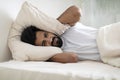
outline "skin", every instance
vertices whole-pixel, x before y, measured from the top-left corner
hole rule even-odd
[[[52,38],[55,37],[56,37],[56,35],[52,33],[44,31],[38,31],[37,33],[36,31],[36,36],[35,45],[40,46],[52,46]],[[73,63],[78,61],[78,57],[75,53],[69,52],[62,52],[64,53],[59,53],[55,55],[49,59],[51,61],[63,63]],[[56,40],[54,40],[53,44],[56,45],[57,45]]]
[[[57,19],[58,20],[63,24],[69,24],[70,26],[74,26],[76,22],[80,21],[80,15],[81,17],[80,9],[76,6],[71,6],[66,10],[65,11],[65,12],[60,15]]]
[[[35,45],[40,46],[53,46],[51,45],[53,37],[55,37],[55,35],[49,32],[45,31],[39,31],[37,32],[36,33],[36,38]],[[56,45],[56,43],[53,44]]]
[[[69,24],[71,26],[76,25],[74,24],[80,20],[80,16],[81,16],[79,8],[75,6],[72,6],[68,8],[64,13],[60,15],[61,16],[56,19],[63,24]],[[49,59],[51,61],[63,63],[73,63],[78,62],[78,57],[75,53],[71,52],[62,52],[64,53],[59,53],[55,55]],[[39,31],[37,32],[36,33],[36,38],[35,45],[40,46],[52,46],[51,43],[52,45],[51,41],[52,43],[52,38],[56,36],[55,34],[49,32],[43,31]],[[57,46],[56,40],[55,42],[54,40],[53,44]],[[47,33],[47,36],[45,36],[45,33]],[[42,42],[45,41],[45,44]]]

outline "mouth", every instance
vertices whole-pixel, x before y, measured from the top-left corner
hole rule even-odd
[[[52,40],[51,44],[52,46],[61,47],[63,43],[61,39],[58,37],[53,37]]]
[[[56,46],[58,41],[58,38],[57,37],[53,37],[52,40],[52,44],[51,42],[52,46]]]

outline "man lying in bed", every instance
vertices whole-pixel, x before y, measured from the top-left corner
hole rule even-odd
[[[62,24],[69,24],[71,27],[68,29],[67,29],[65,33],[60,36],[57,35],[49,32],[45,31],[39,29],[34,26],[30,26],[25,29],[22,33],[21,38],[22,41],[33,45],[40,46],[51,46],[60,47],[63,51],[63,53],[54,55],[54,56],[49,59],[51,61],[59,62],[63,63],[76,62],[80,60],[95,60],[100,61],[100,56],[98,50],[96,41],[96,37],[98,30],[94,28],[88,27],[78,22],[80,19],[81,14],[80,13],[79,8],[76,7],[76,6],[72,6],[68,8],[58,19]]]

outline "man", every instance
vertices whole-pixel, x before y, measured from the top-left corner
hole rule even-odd
[[[58,19],[62,24],[69,24],[71,27],[63,34],[59,36],[55,34],[45,31],[38,29],[34,26],[30,26],[28,27],[22,32],[21,39],[24,42],[30,43],[30,44],[38,46],[51,46],[60,47],[63,51],[63,53],[54,55],[54,56],[49,59],[49,60],[57,62],[67,63],[72,62],[76,62],[80,60],[95,60],[100,61],[100,58],[97,46],[96,39],[97,31],[99,30],[92,28],[88,27],[78,22],[80,18],[80,14],[79,10],[76,6],[72,6],[66,10]]]

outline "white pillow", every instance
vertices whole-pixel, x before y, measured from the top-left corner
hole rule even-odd
[[[26,26],[33,25],[39,28],[40,29],[41,29],[55,33],[59,35],[61,35],[69,26],[61,24],[60,22],[53,18],[48,16],[40,11],[38,8],[27,2],[25,2],[22,6],[22,7],[17,17],[15,22],[12,24],[12,28],[11,28],[8,40],[8,44],[10,49],[12,53],[13,59],[18,60],[24,61],[29,60],[36,60],[43,61],[47,60],[54,55],[58,53],[60,53],[63,51],[59,48],[55,47],[50,47],[36,46],[25,43],[20,40],[20,37],[22,32]]]

